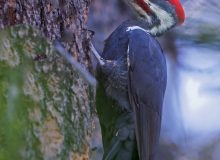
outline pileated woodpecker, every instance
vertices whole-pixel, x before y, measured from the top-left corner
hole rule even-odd
[[[92,45],[92,49],[99,61],[97,72],[97,78],[99,82],[96,95],[96,105],[101,127],[104,150],[103,160],[154,160],[158,145],[161,124],[162,108],[163,101],[166,85],[166,62],[160,45],[154,37],[162,34],[177,24],[183,23],[184,19],[184,11],[179,0],[127,0],[127,3],[137,12],[138,18],[135,20],[128,20],[121,24],[106,40],[103,52],[100,57],[95,51]]]

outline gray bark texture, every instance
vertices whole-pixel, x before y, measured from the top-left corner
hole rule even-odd
[[[0,160],[21,159],[46,159],[83,160],[90,159],[91,148],[90,144],[94,117],[94,88],[87,83],[61,56],[54,51],[51,41],[58,39],[72,55],[86,70],[91,71],[91,67],[89,43],[91,39],[91,35],[87,28],[86,24],[88,13],[88,6],[91,0],[0,0],[0,113]]]
[[[57,39],[61,39],[66,47],[78,61],[85,65],[86,67],[90,67],[89,50],[88,45],[91,37],[86,25],[87,20],[88,16],[88,6],[91,0],[0,0],[0,28],[17,24],[28,24],[32,26],[35,26],[41,30],[46,37],[52,40]]]

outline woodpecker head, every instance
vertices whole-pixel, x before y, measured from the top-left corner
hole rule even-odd
[[[129,2],[130,6],[137,12],[140,17],[142,21],[147,22],[149,25],[149,32],[153,35],[158,35],[162,34],[166,31],[178,24],[182,24],[183,23],[185,18],[185,14],[182,6],[179,0],[130,0],[126,1]]]

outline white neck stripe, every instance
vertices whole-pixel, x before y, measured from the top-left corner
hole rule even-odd
[[[148,35],[149,33],[149,32],[143,28],[138,26],[129,26],[131,27],[127,27],[126,32],[129,32],[135,30],[141,30],[147,33]]]

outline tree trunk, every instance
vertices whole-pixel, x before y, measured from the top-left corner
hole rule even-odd
[[[87,70],[91,70],[89,43],[91,36],[86,25],[88,11],[88,7],[90,0],[23,0],[0,0],[0,41],[0,133],[0,159],[72,159],[76,160],[85,159],[89,159],[90,153],[90,140],[94,115],[94,90],[68,63],[53,50],[50,42],[56,39],[62,42],[65,47]],[[31,27],[38,28],[41,32],[37,31]],[[21,26],[13,26],[18,24],[24,24]],[[46,41],[41,35],[48,38]]]
[[[85,65],[86,67],[90,67],[89,50],[88,45],[91,37],[86,25],[88,13],[88,7],[90,0],[36,0],[38,1],[30,0],[0,0],[0,28],[17,24],[28,24],[34,26],[38,28],[42,31],[45,36],[51,40],[57,39],[62,40],[66,47],[78,61]]]

